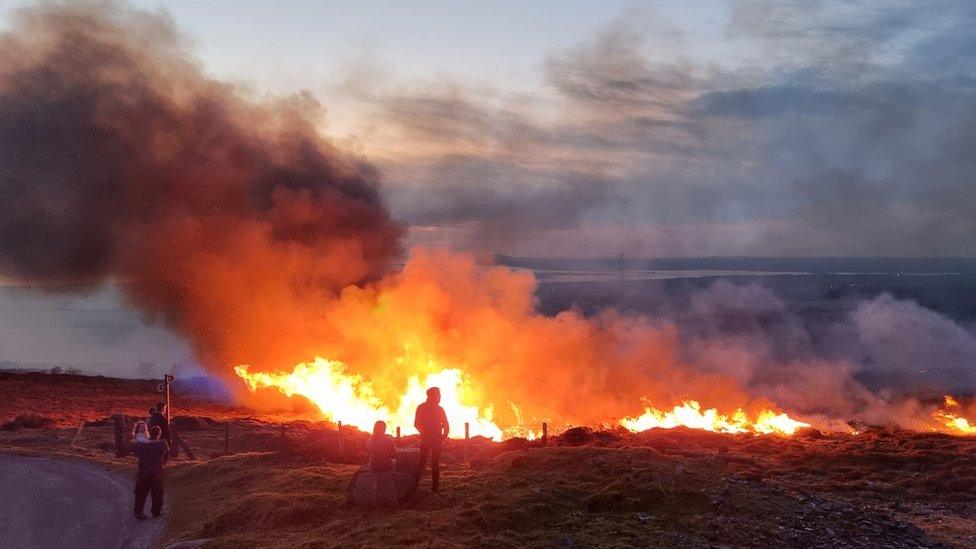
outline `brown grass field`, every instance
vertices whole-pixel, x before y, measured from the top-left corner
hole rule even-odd
[[[976,547],[976,438],[875,429],[857,435],[805,432],[793,437],[715,434],[681,429],[634,433],[573,428],[550,438],[548,446],[517,439],[497,443],[477,438],[465,443],[451,440],[444,453],[443,491],[431,495],[424,481],[418,494],[398,510],[367,510],[346,505],[346,485],[363,456],[364,433],[305,418],[293,410],[267,415],[183,395],[174,404],[176,426],[198,458],[174,460],[167,473],[167,522],[161,546],[184,540],[209,539],[205,547],[699,547]],[[111,414],[119,412],[139,417],[158,397],[154,382],[65,375],[0,373],[0,451],[95,460],[125,472],[135,469],[132,458],[115,458]],[[414,437],[403,437],[402,447],[416,444]]]

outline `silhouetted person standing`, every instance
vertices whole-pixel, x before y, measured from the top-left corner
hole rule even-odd
[[[161,432],[161,439],[165,441],[170,445],[172,444],[172,436],[169,422],[165,414],[166,410],[166,404],[162,402],[158,402],[154,410],[152,409],[148,422],[150,429],[154,426],[159,427]]]
[[[415,426],[421,436],[416,474],[418,483],[423,474],[428,456],[430,457],[432,478],[431,490],[436,493],[439,489],[439,464],[443,440],[449,436],[449,424],[444,409],[439,405],[441,397],[439,389],[435,387],[427,390],[427,401],[417,407],[415,418]]]
[[[169,447],[166,441],[160,439],[161,429],[157,426],[153,426],[149,429],[152,441],[134,444],[132,451],[139,459],[135,488],[134,516],[139,519],[145,519],[144,511],[145,501],[150,492],[152,501],[151,510],[153,516],[158,517],[162,512],[164,500],[163,487],[163,469],[169,454]]]

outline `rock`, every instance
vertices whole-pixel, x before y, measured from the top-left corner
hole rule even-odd
[[[353,505],[382,508],[395,508],[415,491],[418,483],[415,475],[396,471],[377,473],[370,472],[368,465],[362,467],[355,473],[348,490],[348,502]]]
[[[398,448],[396,454],[396,470],[401,473],[412,474],[415,472],[419,459],[419,448]]]

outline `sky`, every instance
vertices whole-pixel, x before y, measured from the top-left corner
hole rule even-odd
[[[965,149],[976,131],[975,5],[965,0],[857,2],[818,1],[560,2],[221,2],[137,0],[133,6],[169,15],[209,76],[236,84],[240,93],[257,97],[310,93],[324,108],[320,129],[343,147],[364,155],[380,169],[389,208],[409,229],[408,242],[511,255],[572,256],[783,256],[972,256],[976,168]],[[24,2],[2,0],[0,10],[8,12]]]
[[[165,14],[182,34],[184,47],[211,78],[232,83],[239,95],[257,98],[292,96],[315,99],[324,109],[316,125],[339,146],[367,159],[380,172],[383,196],[394,217],[408,227],[407,244],[429,244],[484,253],[551,257],[786,256],[976,256],[976,159],[971,152],[976,132],[976,5],[968,0],[850,2],[835,0],[785,1],[728,0],[665,2],[610,1],[464,2],[177,1],[133,0],[131,6]],[[189,347],[164,330],[149,327],[108,287],[83,297],[44,298],[13,288],[0,291],[0,361],[102,364],[101,371],[131,370],[143,355],[154,357],[146,372],[193,360]],[[18,8],[23,0],[0,0],[0,26]]]

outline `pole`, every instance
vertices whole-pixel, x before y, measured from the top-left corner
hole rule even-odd
[[[175,435],[174,428],[171,419],[172,415],[171,406],[171,385],[174,377],[170,374],[164,374],[165,396],[165,418],[170,434],[170,457],[176,460],[179,456],[179,448],[180,446]]]
[[[114,425],[114,429],[116,452],[116,457],[125,457],[127,454],[124,433],[124,416],[121,414],[113,414]]]
[[[170,374],[164,374],[165,390],[165,397],[166,411],[165,416],[168,424],[171,423],[171,383],[174,377]]]
[[[399,443],[401,438],[401,428],[402,427],[398,426],[396,428],[396,442]]]
[[[464,461],[466,465],[468,462],[468,450],[469,428],[469,422],[464,422]]]
[[[548,424],[547,422],[543,422],[542,427],[542,445],[544,448],[547,444],[548,436]]]
[[[229,455],[229,428],[230,426],[229,421],[225,421],[224,426],[224,455]]]

